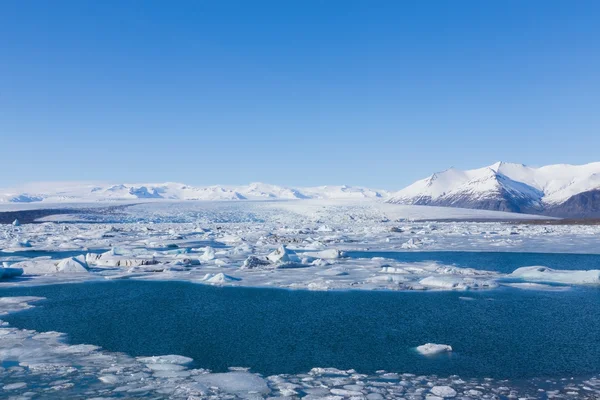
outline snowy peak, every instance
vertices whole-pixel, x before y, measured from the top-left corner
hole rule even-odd
[[[537,168],[531,167],[521,164],[498,162],[489,166],[477,169],[463,171],[452,168],[443,172],[435,173],[430,177],[415,183],[393,194],[388,202],[392,203],[430,205],[475,208],[519,212],[553,212],[558,209],[569,215],[568,211],[560,206],[568,200],[578,205],[578,213],[585,211],[585,207],[573,197],[592,191],[600,190],[600,162],[583,165],[553,165]],[[590,209],[594,209],[594,205],[590,204]],[[585,202],[590,203],[589,199]]]

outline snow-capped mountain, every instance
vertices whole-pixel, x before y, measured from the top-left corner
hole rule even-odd
[[[535,213],[564,216],[600,216],[600,162],[581,165],[569,165],[565,164],[553,165],[536,168],[519,164],[498,162],[487,167],[463,171],[452,168],[445,171],[436,173],[393,194],[387,201],[391,203],[472,208],[505,211]]]
[[[148,184],[94,184],[73,182],[75,183],[53,183],[29,184],[16,188],[0,190],[0,202],[22,203],[45,202],[81,202],[139,200],[252,200],[305,199],[383,199],[388,197],[390,193],[360,187],[340,186],[326,186],[306,188],[292,188],[261,183],[253,183],[243,186],[218,186],[196,187],[178,183]]]

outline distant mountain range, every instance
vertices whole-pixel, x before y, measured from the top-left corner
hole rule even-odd
[[[300,188],[292,188],[261,183],[253,183],[243,186],[218,186],[198,187],[177,183],[149,184],[118,184],[114,185],[81,183],[66,183],[52,183],[30,184],[17,188],[0,190],[0,202],[21,203],[46,202],[81,202],[114,201],[143,199],[168,200],[207,200],[211,201],[228,200],[266,200],[289,199],[383,199],[389,197],[389,192],[373,190],[368,188],[344,186],[327,186]]]
[[[391,195],[387,202],[401,204],[445,206],[538,214],[563,217],[600,217],[600,162],[581,165],[558,164],[535,168],[519,164],[498,162],[487,167],[464,171],[452,168],[445,171],[436,173],[405,188]]]
[[[499,162],[486,167],[464,171],[452,168],[432,175],[394,193],[361,187],[341,186],[302,187],[296,188],[259,183],[240,186],[216,186],[198,187],[177,183],[149,184],[124,184],[56,183],[28,184],[17,188],[0,190],[0,202],[20,203],[45,202],[86,202],[132,200],[246,200],[331,199],[372,199],[398,204],[443,206],[538,214],[562,217],[600,217],[600,162],[583,165],[558,164],[536,168],[519,164]]]

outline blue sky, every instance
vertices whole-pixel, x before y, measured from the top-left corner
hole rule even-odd
[[[480,167],[501,160],[536,165],[555,163],[583,163],[600,160],[600,1],[427,1],[260,1],[70,1],[4,0],[0,4],[0,187],[33,181],[88,180],[139,182],[181,181],[190,184],[240,184],[255,181],[292,185],[346,184],[398,189],[439,169]]]

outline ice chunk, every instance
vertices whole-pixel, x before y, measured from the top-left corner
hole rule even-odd
[[[163,355],[161,356],[137,357],[138,361],[144,364],[172,364],[183,365],[191,363],[193,360],[192,358],[179,355]]]
[[[282,244],[280,247],[271,253],[266,257],[269,261],[276,264],[285,263],[295,262],[299,262],[299,258],[297,257],[296,253],[288,249]]]
[[[16,263],[11,266],[13,268],[17,268],[22,269],[24,274],[29,275],[40,275],[62,273],[72,274],[73,273],[88,273],[88,265],[83,255],[80,256],[67,258],[58,262],[48,259],[29,260]]]
[[[419,281],[420,284],[426,287],[434,288],[438,289],[457,290],[480,289],[484,289],[497,287],[496,283],[492,281],[480,280],[471,278],[467,278],[451,276],[429,276]]]
[[[305,252],[300,254],[304,257],[308,257],[324,259],[336,259],[341,257],[341,253],[339,250],[335,249],[327,249],[322,251],[314,252]]]
[[[81,256],[67,258],[60,261],[56,266],[57,272],[68,273],[88,273],[88,266],[84,256],[80,255]]]
[[[416,249],[422,246],[422,242],[423,241],[417,238],[410,238],[407,242],[403,243],[401,247],[404,249]]]
[[[13,226],[19,226],[21,225],[18,219],[15,219],[12,223]]]
[[[458,394],[457,393],[454,389],[449,386],[435,386],[430,389],[431,393],[437,396],[444,398],[450,398],[454,397]]]
[[[4,315],[13,312],[27,309],[33,307],[30,303],[46,299],[42,297],[26,296],[16,296],[14,297],[0,297],[0,315]]]
[[[343,276],[348,275],[348,274],[347,270],[341,267],[334,267],[323,271],[317,272],[316,275],[325,276]]]
[[[448,345],[442,344],[427,343],[423,345],[416,347],[417,352],[418,352],[423,355],[433,355],[442,353],[451,352],[453,351],[452,347]]]
[[[241,279],[232,276],[226,275],[222,273],[214,274],[207,273],[201,280],[201,281],[213,284],[223,284],[223,283],[239,281]]]
[[[550,282],[579,285],[600,285],[600,270],[555,270],[547,267],[539,266],[531,266],[529,267],[520,267],[508,276],[518,278],[528,281],[541,282]]]
[[[211,247],[207,247],[204,252],[199,258],[203,261],[209,261],[215,259],[215,250]]]
[[[218,387],[221,391],[232,394],[241,393],[247,393],[268,394],[270,390],[267,385],[265,380],[259,376],[248,372],[229,372],[225,373],[215,373],[196,376],[195,380],[209,387]]]
[[[249,256],[244,262],[240,268],[243,269],[254,269],[259,268],[263,266],[270,265],[270,261],[264,260],[255,256]]]

